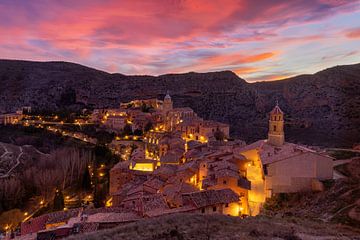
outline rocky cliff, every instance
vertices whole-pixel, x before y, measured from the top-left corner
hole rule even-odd
[[[190,106],[202,117],[230,123],[232,136],[241,138],[249,142],[266,137],[267,129],[267,115],[277,100],[286,114],[286,137],[288,141],[297,142],[314,145],[333,146],[350,146],[354,143],[360,141],[360,64],[334,67],[311,75],[303,75],[280,81],[252,83],[248,83],[230,71],[203,73],[172,74],[157,76],[128,76],[120,74],[111,74],[76,64],[63,62],[37,62],[6,60],[0,60],[0,112],[13,111],[20,106],[31,106],[35,108],[53,110],[68,108],[68,109],[117,107],[120,102],[127,101],[138,98],[162,98],[168,89],[173,98],[175,106]]]

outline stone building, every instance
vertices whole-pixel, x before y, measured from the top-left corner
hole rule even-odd
[[[252,215],[258,214],[262,205],[266,199],[274,194],[281,193],[321,190],[321,180],[333,179],[333,159],[326,155],[321,154],[304,146],[292,143],[285,142],[284,123],[284,113],[277,104],[274,109],[270,112],[269,121],[269,128],[268,139],[258,141],[239,149],[238,152],[247,158],[250,162],[247,171],[247,177],[251,184],[251,191],[249,191],[249,199],[250,211]]]

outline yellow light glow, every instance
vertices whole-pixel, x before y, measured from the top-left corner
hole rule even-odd
[[[152,172],[154,169],[154,167],[152,163],[136,163],[134,167],[133,166],[132,170],[143,171],[148,172]]]
[[[28,216],[28,212],[26,212],[25,211],[24,216]]]
[[[105,206],[107,207],[111,207],[112,205],[112,198],[111,198],[107,200]]]
[[[70,198],[70,196],[66,196],[66,199],[69,200]]]
[[[99,176],[102,177],[104,176],[104,173],[99,173]]]
[[[44,201],[42,199],[40,202],[40,205],[43,205],[44,203]]]

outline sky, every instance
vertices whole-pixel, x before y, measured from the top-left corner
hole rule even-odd
[[[204,72],[230,70],[249,82],[277,80],[296,75],[316,72],[323,69],[337,65],[360,63],[360,0],[200,0],[9,0],[0,0],[0,59],[16,59],[42,61],[66,61],[78,63],[113,73],[117,72],[130,75],[158,75],[167,73]]]

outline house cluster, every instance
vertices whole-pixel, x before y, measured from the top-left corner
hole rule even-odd
[[[132,131],[138,130],[142,132],[150,129],[155,132],[179,132],[182,138],[188,140],[186,141],[193,140],[204,142],[217,138],[222,138],[224,139],[229,137],[229,125],[214,121],[205,120],[197,116],[197,115],[192,109],[187,107],[183,108],[173,108],[173,102],[169,94],[166,94],[164,100],[152,99],[140,100],[136,100],[126,103],[121,103],[119,108],[113,109],[95,109],[91,116],[91,121],[100,123],[109,130],[118,133],[122,132],[127,124],[131,127]]]
[[[190,211],[206,213],[213,212],[235,216],[252,215],[258,215],[266,199],[275,194],[305,191],[321,191],[323,186],[321,181],[333,178],[333,159],[322,153],[301,145],[285,142],[284,123],[284,113],[277,104],[270,113],[268,138],[248,145],[239,140],[233,141],[228,140],[228,126],[225,124],[201,120],[190,108],[172,109],[171,97],[167,94],[162,104],[162,110],[166,109],[165,122],[161,122],[165,129],[156,129],[145,134],[144,145],[135,150],[128,161],[119,162],[110,172],[110,193],[113,199],[113,205],[141,212],[144,216],[183,211]],[[195,196],[200,202],[214,203],[205,206],[188,202],[189,196]],[[226,202],[220,202],[215,199],[226,199]],[[232,202],[228,199],[237,200]]]
[[[72,234],[111,227],[122,223],[134,221],[144,218],[184,212],[190,212],[204,214],[223,214],[231,216],[254,216],[259,214],[266,200],[275,194],[308,191],[322,191],[322,180],[333,179],[333,159],[325,154],[301,145],[285,142],[284,123],[284,113],[277,104],[269,115],[269,129],[267,138],[248,145],[243,141],[229,139],[229,126],[225,124],[201,119],[189,108],[173,108],[171,97],[167,94],[164,101],[157,100],[135,101],[120,105],[120,109],[94,112],[94,118],[115,130],[123,128],[127,124],[145,128],[149,121],[153,127],[143,135],[142,142],[137,141],[136,147],[132,150],[127,159],[116,164],[110,171],[109,193],[112,199],[112,206],[108,208],[80,210],[67,210],[75,212],[68,218],[55,221],[50,217],[41,220],[40,228],[36,218],[22,224],[22,233],[27,234],[38,232],[38,236],[53,234],[57,236],[63,234]],[[114,119],[118,119],[122,124],[117,124]]]
[[[31,112],[31,107],[22,107],[22,108],[18,110],[15,112],[5,113],[1,113],[0,116],[0,125],[7,125],[18,124],[22,119],[24,115],[22,114],[26,113]]]

